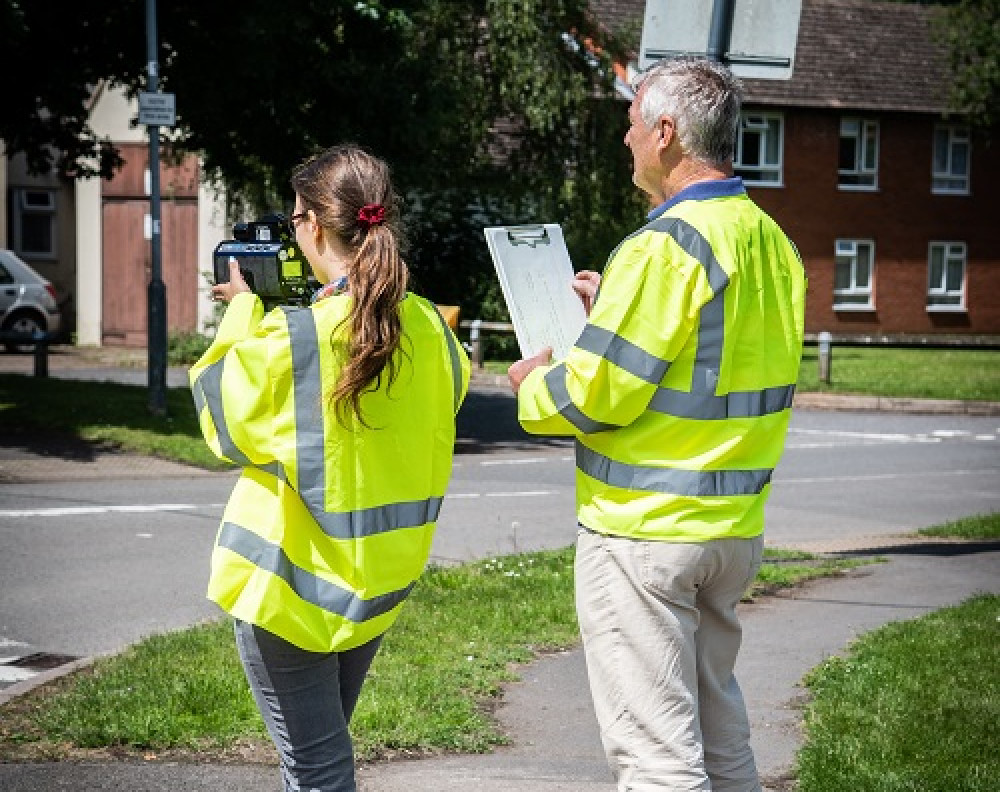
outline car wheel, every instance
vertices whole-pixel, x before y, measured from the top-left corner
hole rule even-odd
[[[4,322],[2,329],[3,333],[15,333],[19,335],[42,335],[46,333],[46,326],[43,319],[32,313],[25,312],[13,315]],[[28,353],[34,351],[34,345],[14,342],[6,342],[5,346],[8,352]]]

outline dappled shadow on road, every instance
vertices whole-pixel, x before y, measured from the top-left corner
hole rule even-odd
[[[110,443],[89,441],[69,432],[58,432],[31,429],[22,431],[8,430],[0,431],[0,460],[14,460],[22,456],[49,458],[80,462],[87,462],[95,460],[99,454],[118,451],[118,447]]]
[[[455,451],[459,454],[473,454],[504,449],[519,450],[572,448],[572,440],[568,438],[542,437],[528,434],[520,426],[517,420],[517,403],[513,395],[500,389],[478,388],[469,392],[457,416],[457,435]]]
[[[911,540],[853,549],[830,554],[845,558],[876,555],[890,557],[895,555],[951,557],[996,552],[1000,551],[1000,540],[953,540],[916,537]]]

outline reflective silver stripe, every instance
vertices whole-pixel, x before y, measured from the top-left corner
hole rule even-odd
[[[454,412],[457,413],[461,405],[462,387],[462,377],[459,353],[454,336],[441,313],[433,303],[432,304],[434,311],[442,325],[444,335],[447,341],[451,362],[451,366],[453,381],[454,403]]]
[[[642,380],[658,386],[669,368],[670,363],[650,354],[637,345],[612,332],[598,326],[588,323],[575,346],[599,356],[611,362]]]
[[[325,497],[326,491],[322,380],[319,358],[318,336],[313,312],[306,308],[282,306],[288,328],[293,370],[297,482],[295,488],[317,522],[325,510]]]
[[[709,393],[688,393],[665,388],[659,388],[650,403],[649,410],[678,417],[705,420],[718,420],[735,417],[757,417],[782,411],[791,407],[795,389],[793,385],[775,387],[757,391],[734,392],[719,396]]]
[[[725,339],[725,320],[724,291],[729,283],[729,277],[717,259],[709,243],[699,231],[680,218],[664,216],[647,226],[650,230],[669,234],[684,251],[701,263],[714,295],[700,310],[697,334],[698,340],[690,392],[659,388],[650,402],[650,410],[678,417],[705,420],[720,420],[732,417],[756,417],[781,411],[791,406],[795,385],[778,386],[757,391],[734,392],[717,396],[715,392],[717,385]]]
[[[196,408],[199,415],[202,409],[207,406],[216,431],[221,453],[240,467],[256,467],[285,480],[284,470],[278,461],[258,466],[233,442],[226,419],[221,392],[221,383],[225,362],[225,357],[203,370],[196,380],[193,391]]]
[[[234,523],[226,522],[221,528],[217,544],[241,556],[260,568],[281,579],[303,600],[355,623],[365,622],[388,612],[405,600],[413,587],[414,582],[401,589],[366,600],[359,597],[353,592],[321,578],[292,563],[281,547],[265,540],[254,533]]]
[[[443,497],[432,497],[425,500],[395,503],[377,507],[346,512],[322,512],[316,519],[325,534],[338,539],[356,539],[410,527],[418,527],[437,520],[443,501]]]
[[[326,507],[325,447],[322,402],[322,379],[320,370],[318,338],[313,311],[302,308],[282,307],[288,324],[293,363],[294,395],[296,431],[296,460],[298,472],[297,491],[312,516],[327,535],[339,539],[357,539],[380,533],[422,525],[437,520],[443,498],[434,497],[412,502],[392,503],[381,506],[344,512],[330,512]]]
[[[773,469],[697,471],[623,464],[576,442],[576,465],[581,472],[608,485],[620,488],[684,496],[735,496],[759,494],[772,477]]]
[[[583,433],[594,433],[619,428],[617,425],[595,421],[584,414],[572,401],[568,392],[565,380],[565,363],[559,363],[548,371],[544,378],[554,403],[559,413],[576,428]]]

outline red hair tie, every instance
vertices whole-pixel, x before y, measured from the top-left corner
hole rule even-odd
[[[369,229],[373,226],[384,222],[386,212],[385,207],[380,204],[366,204],[358,211],[358,220],[359,224]]]

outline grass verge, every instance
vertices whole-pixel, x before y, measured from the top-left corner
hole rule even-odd
[[[918,533],[925,536],[977,540],[983,540],[1000,539],[1000,513],[994,513],[967,517],[922,529]]]
[[[829,385],[819,380],[817,347],[806,347],[802,356],[797,386],[798,392],[824,392],[904,398],[921,398],[957,400],[1000,401],[1000,350],[903,349],[878,347],[833,347],[831,367],[832,381]],[[511,362],[487,361],[484,366],[490,373],[505,375]]]
[[[578,633],[573,602],[573,549],[524,554],[450,567],[430,567],[383,643],[363,692],[351,727],[359,759],[447,751],[480,752],[504,740],[490,714],[490,706],[518,664],[528,662],[539,653],[576,645]],[[0,724],[0,760],[74,757],[96,750],[153,755],[194,753],[219,757],[241,752],[246,759],[246,746],[267,741],[242,674],[228,620],[146,639],[124,652],[6,704]],[[833,575],[864,562],[858,560],[830,562],[803,553],[792,555],[769,549],[753,593],[765,592],[819,575]],[[260,750],[263,760],[272,760],[271,750]]]
[[[148,388],[101,382],[35,378],[17,374],[0,374],[0,433],[13,434],[30,432],[35,439],[39,432],[58,432],[83,440],[215,470],[227,469],[206,447],[199,431],[190,391],[186,388],[167,389],[168,417],[154,417],[148,410]],[[798,384],[799,391],[825,391],[901,397],[1000,401],[1000,352],[988,350],[943,350],[868,348],[835,348],[832,385],[819,384],[815,348],[805,349]],[[509,362],[488,361],[485,367],[497,374],[506,374]]]
[[[151,414],[148,407],[149,391],[144,387],[103,382],[36,378],[13,374],[0,374],[0,430],[11,433],[29,433],[34,442],[39,433],[57,433],[86,441],[211,469],[219,470],[229,468],[210,452],[199,430],[190,389],[185,388],[167,389],[167,417],[158,417]]]
[[[989,792],[1000,789],[1000,679],[996,673],[1000,660],[1000,597],[983,595],[912,621],[890,624],[859,639],[846,657],[829,659],[806,678],[813,697],[806,713],[806,742],[799,754],[799,792],[843,792],[850,789],[871,792]]]

